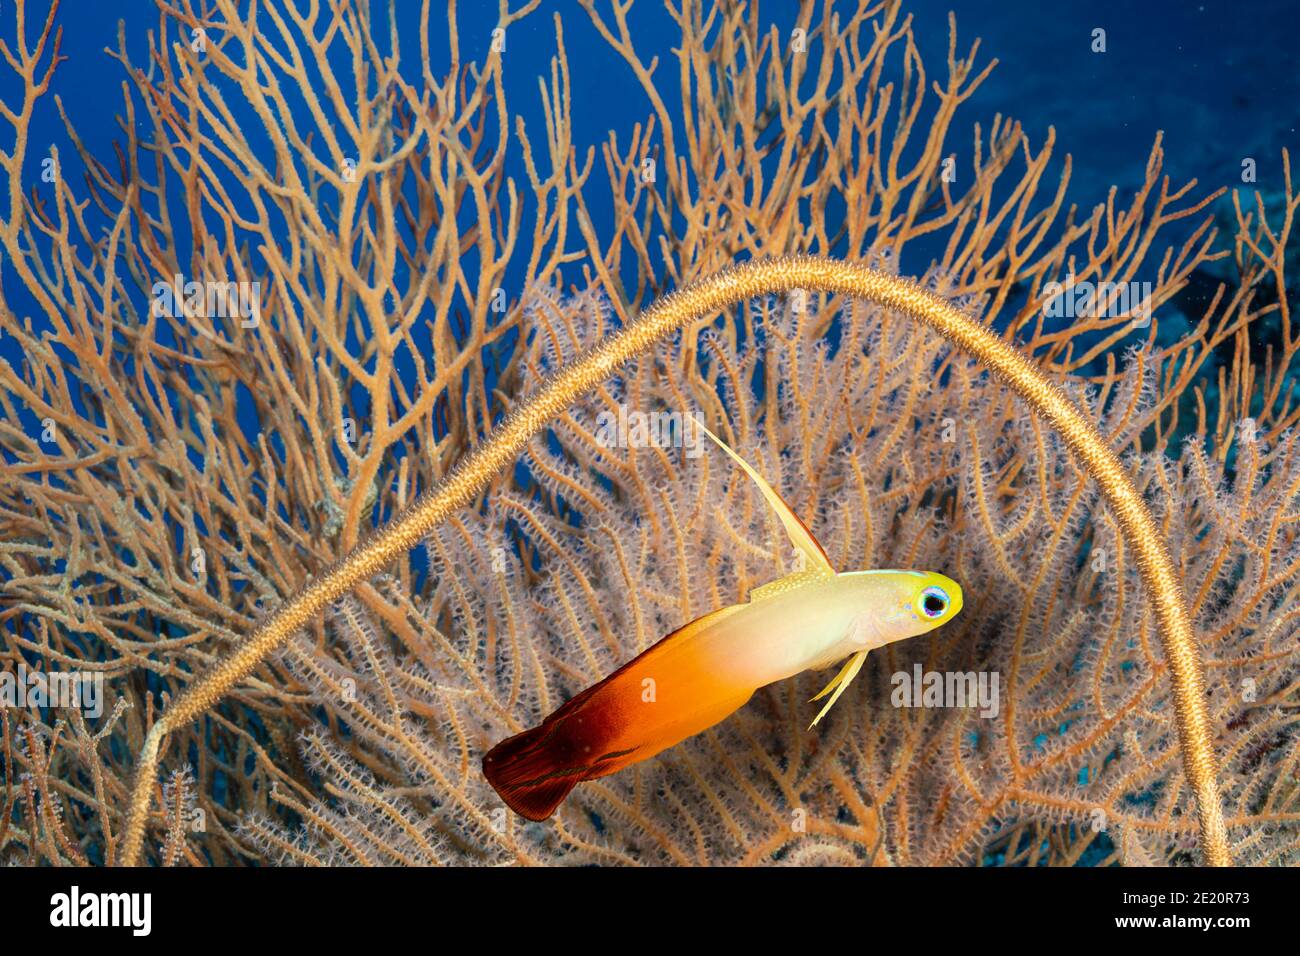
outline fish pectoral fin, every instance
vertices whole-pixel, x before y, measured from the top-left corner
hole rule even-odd
[[[863,650],[853,654],[836,675],[821,692],[810,700],[815,701],[834,691],[830,698],[809,726],[809,729],[817,725],[835,703],[838,698],[854,679],[860,670],[869,651]]]
[[[785,501],[756,470],[728,445],[696,419],[697,426],[735,461],[756,484],[784,527],[796,551],[803,560],[806,567],[795,573],[815,575],[819,577],[834,575],[835,570],[821,545],[806,526]]]

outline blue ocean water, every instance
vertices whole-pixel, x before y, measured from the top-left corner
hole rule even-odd
[[[1110,184],[1129,189],[1140,183],[1148,151],[1157,131],[1164,130],[1169,172],[1179,181],[1195,178],[1206,186],[1240,185],[1240,161],[1247,155],[1259,159],[1261,183],[1280,174],[1279,149],[1300,145],[1300,74],[1294,67],[1300,7],[1288,0],[1127,3],[1117,0],[1054,4],[918,1],[903,4],[914,18],[920,54],[934,77],[941,76],[948,43],[948,10],[956,12],[959,54],[980,37],[980,63],[996,57],[1000,63],[966,108],[965,120],[987,122],[997,113],[1018,118],[1036,143],[1054,126],[1061,150],[1075,157],[1073,198],[1086,205],[1103,200]],[[576,143],[601,143],[613,129],[623,142],[649,111],[648,100],[630,72],[609,53],[584,11],[572,0],[547,0],[537,12],[511,28],[506,66],[509,103],[532,127],[542,120],[536,77],[546,75],[554,48],[553,12],[561,17],[572,60]],[[65,59],[51,86],[92,154],[111,158],[113,141],[121,139],[123,69],[104,50],[117,47],[119,26],[134,61],[143,64],[150,30],[158,30],[158,16],[151,3],[135,0],[63,0],[58,17]],[[657,76],[666,91],[677,91],[672,51],[677,28],[660,4],[643,2],[632,10],[636,43],[645,56],[659,55],[663,64]],[[458,9],[463,60],[484,57],[496,19],[496,3],[468,2]],[[29,162],[37,163],[51,143],[70,161],[72,151],[52,97],[45,98],[31,117]],[[419,3],[398,1],[398,25],[408,58],[416,52]],[[760,21],[789,29],[796,3],[771,0],[757,5]],[[0,36],[12,41],[15,31],[11,4],[0,9]],[[1092,53],[1092,30],[1106,30],[1106,53]],[[47,3],[29,3],[29,36]],[[8,100],[17,90],[7,69],[0,86]],[[433,52],[446,58],[443,37],[430,36]]]
[[[1104,200],[1112,184],[1127,196],[1139,183],[1156,133],[1163,130],[1167,170],[1176,186],[1195,178],[1203,189],[1240,186],[1242,159],[1255,158],[1261,191],[1281,189],[1280,149],[1300,145],[1300,76],[1293,66],[1299,7],[1289,0],[1188,3],[1172,0],[1136,5],[1115,0],[1054,4],[915,1],[903,5],[914,19],[919,51],[932,79],[942,79],[949,38],[948,10],[955,10],[960,56],[980,37],[979,64],[996,58],[1000,63],[959,115],[952,143],[963,149],[962,132],[999,114],[1020,120],[1033,143],[1040,143],[1052,127],[1058,137],[1056,174],[1067,151],[1074,159],[1069,200],[1085,210]],[[114,146],[122,141],[124,69],[105,52],[122,42],[136,64],[144,64],[152,30],[156,36],[160,19],[152,4],[138,0],[64,0],[58,14],[63,56],[48,97],[39,102],[31,118],[25,183],[39,192],[42,160],[57,146],[65,175],[79,182],[84,173],[55,104],[56,95],[89,152],[115,166]],[[650,111],[650,102],[630,71],[609,49],[574,0],[545,0],[538,11],[511,27],[504,71],[509,105],[537,136],[543,120],[537,78],[547,75],[555,47],[554,17],[561,19],[572,66],[575,141],[580,150],[615,133],[624,144]],[[661,58],[657,79],[668,104],[677,100],[676,26],[661,4],[642,2],[631,11],[635,42],[643,56]],[[463,61],[484,58],[496,23],[496,3],[467,2],[457,8]],[[419,39],[419,2],[398,0],[396,18],[404,56],[414,71]],[[784,0],[753,4],[761,23],[788,31],[798,5]],[[613,218],[608,190],[590,189],[587,194],[597,226]],[[34,304],[11,282],[4,283],[10,309],[34,313]],[[16,34],[12,5],[0,6],[0,35],[11,42]],[[34,0],[28,12],[28,36],[33,39],[49,0]],[[429,36],[438,76],[447,63],[445,36]],[[0,70],[0,93],[11,103],[19,91],[9,70]],[[511,148],[506,173],[526,182],[519,148]],[[255,129],[257,117],[233,100],[236,117]],[[1095,30],[1105,30],[1106,52],[1093,52]],[[382,21],[387,5],[374,3],[371,15]],[[0,144],[13,142],[0,128]]]

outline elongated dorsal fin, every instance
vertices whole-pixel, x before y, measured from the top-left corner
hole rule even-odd
[[[781,521],[797,552],[804,557],[805,568],[794,573],[800,575],[822,577],[835,574],[835,570],[819,542],[784,500],[756,470],[722,440],[697,420],[696,424],[739,465],[756,484]]]

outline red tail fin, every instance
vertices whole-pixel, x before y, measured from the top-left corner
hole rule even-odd
[[[572,769],[557,765],[557,751],[546,746],[548,738],[554,738],[558,730],[550,720],[541,725],[498,743],[483,758],[483,769],[485,776],[510,809],[529,820],[539,821],[548,818],[583,777],[583,768]]]

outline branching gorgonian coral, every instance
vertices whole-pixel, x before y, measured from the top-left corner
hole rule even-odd
[[[825,340],[826,315],[772,300],[751,309],[759,341],[733,351],[713,332],[701,338],[698,367],[676,352],[643,363],[597,398],[579,404],[527,458],[537,494],[504,491],[430,540],[430,565],[441,569],[429,604],[406,600],[394,581],[382,586],[435,653],[425,660],[395,655],[376,624],[348,601],[331,620],[342,658],[323,665],[304,639],[285,658],[348,739],[313,731],[302,744],[334,799],[287,803],[312,823],[297,834],[256,819],[247,834],[262,852],[297,860],[365,862],[542,861],[700,863],[849,861],[916,864],[981,860],[988,851],[1072,862],[1103,832],[1126,861],[1185,858],[1196,834],[1181,776],[1169,691],[1148,605],[1100,498],[1051,433],[1025,417],[973,363],[953,356],[938,338],[868,306],[849,305],[834,341]],[[602,429],[626,409],[725,416],[735,440],[810,518],[837,567],[942,567],[962,579],[968,606],[949,628],[872,654],[864,687],[853,687],[822,731],[809,731],[807,699],[821,686],[815,675],[763,690],[735,718],[643,767],[581,786],[551,827],[511,818],[478,773],[478,758],[493,741],[525,727],[686,620],[733,602],[790,567],[781,536],[756,491],[717,454],[696,446],[606,448]],[[1245,444],[1233,489],[1194,437],[1179,462],[1157,453],[1131,458],[1196,593],[1213,676],[1233,836],[1252,861],[1295,860],[1294,756],[1276,749],[1296,720],[1284,705],[1296,677],[1295,624],[1280,617],[1300,555],[1290,533],[1300,448],[1291,436]],[[609,308],[598,296],[539,296],[527,319],[538,330],[525,381],[608,332]],[[1121,445],[1134,444],[1155,418],[1158,391],[1151,357],[1135,355],[1109,391],[1073,388]],[[895,676],[919,669],[1000,675],[998,707],[898,707]],[[765,400],[752,398],[752,376],[771,376]],[[1070,842],[1034,846],[1053,824]],[[942,388],[917,370],[941,367]]]
[[[102,673],[103,714],[0,707],[0,861],[117,862],[134,759],[157,714],[276,606],[440,478],[552,369],[634,317],[653,297],[742,259],[807,251],[919,274],[1024,350],[1093,414],[1132,470],[1173,547],[1202,642],[1231,842],[1240,862],[1295,862],[1297,846],[1297,418],[1286,268],[1297,205],[1287,157],[1268,165],[1271,195],[1233,193],[1228,236],[1213,230],[1215,192],[1169,183],[1159,140],[1135,193],[1067,199],[1071,164],[1003,118],[972,130],[962,107],[990,67],[956,45],[937,77],[919,61],[912,22],[897,3],[801,4],[802,50],[731,2],[673,6],[682,34],[671,55],[640,49],[623,4],[583,3],[588,20],[647,91],[650,116],[594,146],[574,141],[570,72],[612,68],[569,57],[563,17],[553,18],[556,56],[539,89],[497,49],[467,63],[455,25],[422,12],[421,37],[446,36],[445,51],[403,44],[375,4],[263,0],[254,21],[232,0],[163,6],[143,65],[114,44],[125,87],[120,159],[92,156],[68,121],[64,147],[27,140],[31,111],[48,107],[58,11],[11,34],[20,98],[4,105],[11,203],[0,214],[0,330],[26,361],[0,363],[0,666]],[[529,454],[427,542],[428,561],[398,560],[168,742],[146,832],[146,859],[163,864],[255,862],[1036,863],[1191,861],[1195,834],[1152,610],[1106,508],[1050,430],[942,340],[876,308],[831,297],[788,295],[711,316],[577,404]],[[759,466],[821,537],[838,567],[934,567],[962,582],[967,607],[950,628],[879,652],[819,729],[807,731],[818,674],[767,689],[724,725],[630,772],[583,785],[553,823],[520,825],[480,777],[480,755],[692,617],[743,597],[793,560],[753,488],[715,453],[636,440],[607,446],[603,415],[696,414]],[[1153,317],[1045,318],[1046,287],[1070,276],[1081,283],[1150,280]],[[209,283],[259,282],[258,323],[156,310],[151,289],[178,276]],[[998,675],[998,710],[895,706],[895,675],[922,672]],[[1226,279],[1206,303],[1181,293],[1210,266]],[[510,104],[539,96],[545,123],[524,122]],[[538,4],[499,8],[504,31]],[[66,172],[48,182],[32,173],[46,157]]]

